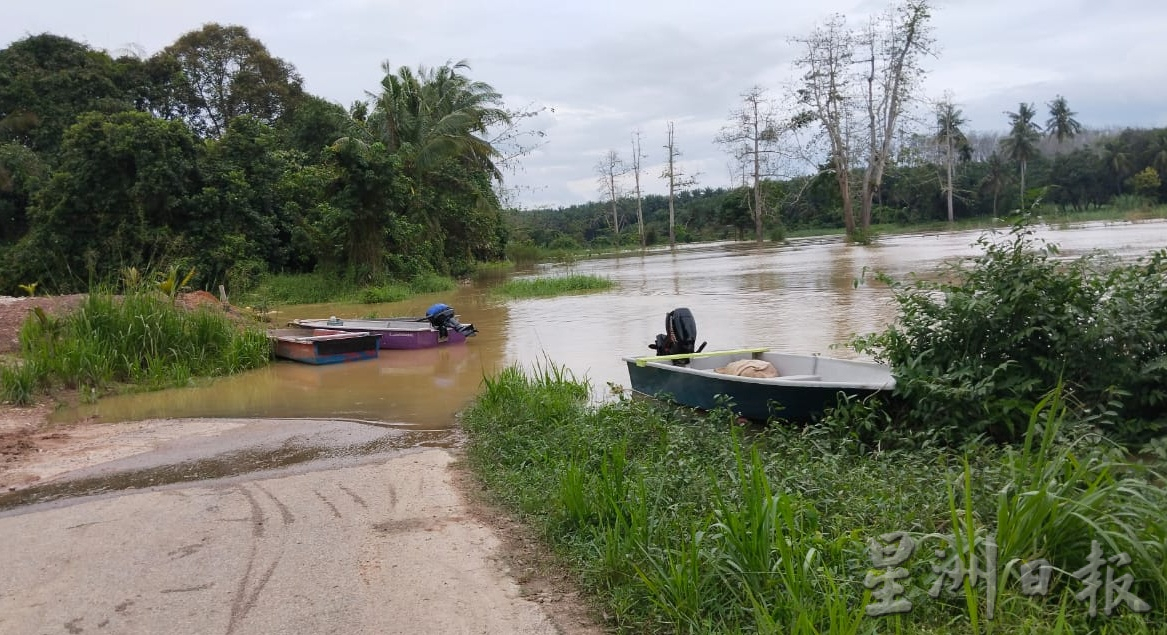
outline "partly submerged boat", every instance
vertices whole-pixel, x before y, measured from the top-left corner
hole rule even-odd
[[[667,399],[686,406],[707,410],[726,405],[740,417],[762,421],[772,418],[806,421],[837,405],[840,395],[859,398],[894,389],[895,380],[889,367],[879,363],[830,358],[817,355],[801,355],[770,352],[768,348],[756,348],[703,352],[704,344],[695,350],[696,328],[691,312],[678,308],[666,317],[666,333],[658,336],[651,346],[659,355],[625,358],[632,390],[649,396]]]
[[[273,344],[273,350],[276,357],[317,365],[376,358],[380,347],[380,339],[378,335],[366,332],[356,332],[322,329],[305,330],[306,329],[281,329],[268,331],[268,336]]]
[[[404,317],[373,319],[342,319],[334,316],[326,319],[293,319],[289,324],[300,328],[323,329],[372,333],[380,336],[380,349],[417,349],[465,342],[466,338],[478,333],[473,324],[462,324],[456,318],[453,308],[443,304],[436,304],[428,309],[425,317],[416,318]]]

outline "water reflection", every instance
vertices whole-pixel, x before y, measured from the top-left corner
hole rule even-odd
[[[945,262],[973,256],[979,231],[889,236],[869,247],[847,245],[837,238],[804,240],[781,246],[732,243],[694,245],[544,267],[518,275],[572,272],[605,276],[618,283],[612,291],[558,298],[505,301],[492,297],[488,285],[466,285],[453,292],[384,305],[319,305],[286,308],[278,319],[418,315],[438,300],[456,307],[461,320],[473,322],[481,332],[464,345],[423,351],[383,351],[379,359],[317,368],[284,361],[258,371],[193,388],[115,397],[57,415],[63,421],[93,416],[112,421],[164,417],[282,417],[345,418],[389,422],[416,429],[437,430],[453,428],[455,414],[476,396],[483,377],[510,363],[530,365],[551,360],[590,380],[597,398],[602,398],[607,384],[628,384],[621,356],[650,352],[647,346],[664,327],[665,313],[681,305],[692,309],[698,323],[698,341],[707,341],[710,349],[761,345],[794,352],[854,356],[848,350],[835,348],[853,334],[879,330],[895,317],[889,289],[864,274],[879,270],[901,280],[914,272],[930,276]],[[1041,235],[1061,246],[1063,254],[1076,255],[1100,248],[1125,256],[1140,255],[1167,245],[1167,222],[1143,222],[1042,230]]]

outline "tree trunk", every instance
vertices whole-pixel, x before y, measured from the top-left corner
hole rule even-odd
[[[1025,186],[1026,162],[1023,158],[1020,162],[1020,209],[1023,213],[1025,209],[1025,195],[1026,191]]]
[[[953,145],[951,135],[951,130],[946,133],[947,143],[947,159],[946,163],[947,173],[947,186],[946,190],[947,198],[947,219],[949,223],[954,223],[953,180],[954,175],[953,160]]]
[[[756,131],[754,138],[754,183],[753,187],[754,201],[754,219],[756,240],[759,244],[763,242],[763,219],[762,200],[760,186],[760,174],[759,133]],[[755,128],[757,128],[757,118],[755,118]],[[755,112],[757,107],[755,103]]]

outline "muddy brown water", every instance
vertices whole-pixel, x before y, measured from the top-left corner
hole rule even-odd
[[[895,318],[889,289],[878,283],[856,281],[875,270],[897,277],[934,274],[943,263],[979,253],[974,243],[981,231],[890,236],[869,247],[847,245],[837,238],[797,240],[789,244],[717,243],[658,249],[641,254],[583,260],[569,265],[546,265],[514,275],[593,274],[610,278],[618,285],[611,291],[543,299],[501,300],[490,294],[492,283],[471,283],[452,292],[381,305],[316,305],[283,307],[275,322],[301,318],[419,315],[434,301],[453,305],[463,322],[474,322],[480,333],[466,343],[422,351],[382,351],[378,359],[316,367],[283,360],[255,371],[194,386],[150,393],[115,396],[56,413],[55,421],[99,420],[114,421],[194,417],[338,419],[399,427],[424,444],[440,444],[454,437],[457,412],[466,407],[480,390],[483,379],[507,365],[560,364],[591,383],[595,399],[604,399],[610,385],[628,386],[622,355],[650,353],[647,345],[663,329],[665,313],[679,306],[689,307],[696,317],[699,341],[707,341],[709,349],[762,346],[794,352],[855,357],[854,353],[837,347],[853,334],[878,330]],[[1167,221],[1135,223],[1098,223],[1039,232],[1069,256],[1099,249],[1130,258],[1167,246]]]

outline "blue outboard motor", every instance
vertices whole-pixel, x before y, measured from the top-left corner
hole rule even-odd
[[[666,315],[666,333],[657,335],[655,343],[648,345],[660,355],[687,354],[701,351],[705,348],[706,342],[701,343],[700,347],[695,348],[697,333],[695,319],[688,308],[677,308]],[[672,360],[673,365],[686,365],[691,361],[687,358]]]
[[[467,337],[475,336],[477,329],[471,324],[462,324],[456,319],[454,308],[442,303],[438,303],[428,308],[425,315],[430,324],[439,330],[439,339],[446,340],[449,330],[453,330]]]

